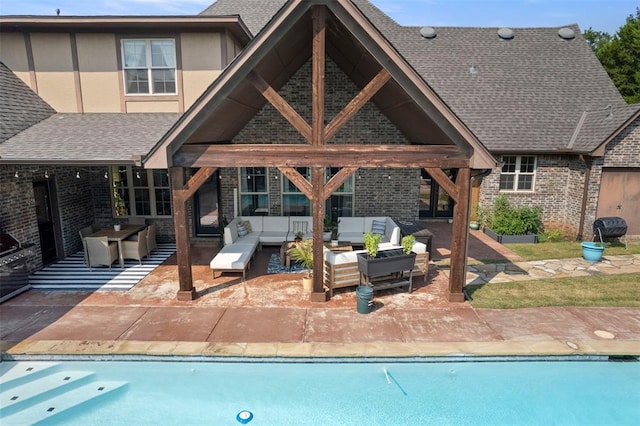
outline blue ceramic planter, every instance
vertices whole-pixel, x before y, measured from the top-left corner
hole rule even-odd
[[[600,245],[594,242],[583,242],[582,247],[583,257],[585,261],[590,262],[598,262],[601,260],[604,249],[604,245]]]

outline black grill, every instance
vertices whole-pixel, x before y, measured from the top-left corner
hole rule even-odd
[[[601,235],[601,238],[614,238],[621,237],[625,235],[627,231],[627,224],[624,218],[618,217],[600,217],[602,218],[597,218],[593,224],[593,228],[594,238]]]

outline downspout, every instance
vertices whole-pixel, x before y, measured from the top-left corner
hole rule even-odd
[[[584,162],[585,166],[585,176],[583,189],[582,202],[580,217],[578,232],[576,238],[577,241],[581,241],[583,238],[583,230],[585,219],[590,177],[592,164],[593,162],[591,157],[585,159],[584,155],[579,155],[580,159]]]

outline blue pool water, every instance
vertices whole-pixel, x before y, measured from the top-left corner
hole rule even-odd
[[[640,425],[640,362],[549,362],[526,361],[522,362],[300,363],[145,362],[141,361],[77,362],[60,362],[53,370],[83,370],[95,372],[97,379],[126,381],[127,385],[102,399],[62,412],[44,424],[89,425],[241,425],[235,418],[243,410],[249,410],[254,416],[248,425],[394,425],[569,424]],[[1,362],[0,373],[18,366],[17,362]]]

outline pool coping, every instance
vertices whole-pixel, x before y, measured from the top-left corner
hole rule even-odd
[[[359,360],[370,358],[396,359],[441,358],[449,360],[458,359],[496,357],[536,358],[543,357],[598,357],[621,356],[640,357],[640,341],[591,340],[585,341],[510,341],[488,342],[393,342],[343,343],[224,343],[169,341],[130,341],[74,340],[25,340],[18,342],[0,341],[1,360],[45,358],[82,357],[107,359],[128,357],[133,358],[192,358],[229,360],[233,359],[257,361],[266,359],[277,360],[299,360],[307,362],[337,358]]]

